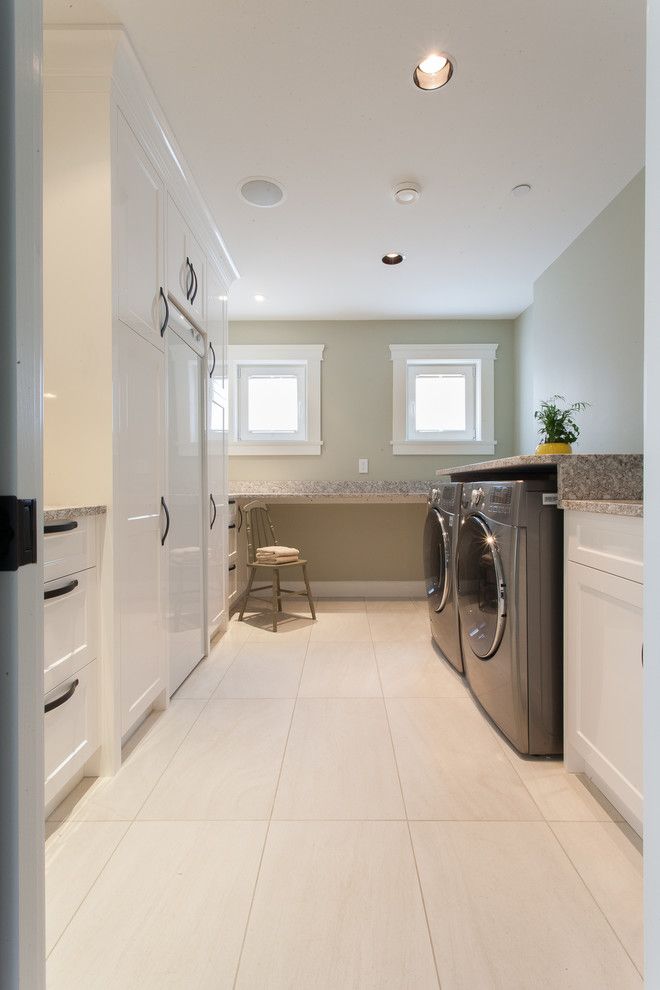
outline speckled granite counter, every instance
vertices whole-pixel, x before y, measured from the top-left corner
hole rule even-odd
[[[559,508],[588,512],[601,513],[631,517],[643,517],[643,502],[636,500],[586,500],[564,499],[559,502]]]
[[[428,481],[330,481],[304,482],[238,481],[230,484],[230,497],[242,502],[253,498],[262,498],[271,503],[332,503],[336,504],[403,503],[420,503],[425,502],[432,483]]]
[[[107,510],[106,505],[81,505],[83,506],[47,507],[44,508],[44,523],[47,523],[89,516],[105,514]]]
[[[457,480],[486,478],[494,474],[503,477],[513,478],[540,471],[557,472],[557,489],[561,506],[624,515],[642,515],[642,510],[638,509],[643,499],[643,454],[574,454],[549,456],[523,455],[439,470],[435,473],[441,477],[450,477]],[[567,502],[576,503],[587,503],[599,507],[590,509],[578,504],[568,506]]]

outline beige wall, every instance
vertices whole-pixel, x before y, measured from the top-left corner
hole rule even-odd
[[[570,401],[582,400],[592,405],[579,419],[584,431],[576,448],[580,452],[642,452],[643,439],[642,407],[643,393],[644,255],[644,172],[640,172],[534,284],[534,304],[516,320],[516,446],[520,452],[532,452],[538,440],[533,412],[541,400],[559,392]]]
[[[321,456],[261,457],[230,457],[230,480],[375,480],[430,479],[438,467],[484,459],[483,455],[446,457],[430,456],[394,456],[391,451],[392,427],[392,366],[389,349],[390,343],[495,343],[499,344],[495,366],[495,434],[498,442],[496,457],[513,453],[514,415],[513,386],[513,322],[506,320],[466,320],[462,321],[230,322],[229,343],[322,343],[326,345],[322,367],[322,428],[323,450]],[[369,458],[369,475],[358,474],[358,458]]]

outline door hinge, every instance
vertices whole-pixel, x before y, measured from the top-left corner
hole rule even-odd
[[[15,496],[0,496],[0,571],[14,571],[23,565],[37,562],[37,530],[36,526],[37,506],[37,499],[19,499]]]

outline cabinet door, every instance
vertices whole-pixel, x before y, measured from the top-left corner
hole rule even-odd
[[[117,318],[161,349],[160,327],[163,317],[160,288],[163,283],[163,230],[164,188],[160,178],[145,151],[119,110],[117,121],[116,158],[113,191],[114,255],[116,268]]]
[[[567,564],[566,609],[566,684],[568,741],[580,753],[618,801],[622,814],[631,813],[637,821],[642,821],[642,704],[643,682],[642,653],[642,619],[643,585],[572,561]]]
[[[115,606],[118,612],[118,647],[120,668],[122,734],[126,733],[146,711],[165,686],[165,659],[161,598],[165,591],[164,551],[161,544],[164,521],[162,508],[164,443],[164,357],[160,351],[120,324],[115,337],[115,508]]]
[[[227,423],[226,402],[220,391],[218,380],[211,378],[209,392],[209,408],[207,441],[208,447],[208,478],[210,495],[215,503],[215,518],[209,534],[208,547],[208,607],[209,637],[213,636],[226,618],[227,529],[226,462]],[[211,520],[214,516],[214,510],[211,504]]]
[[[167,203],[167,278],[169,290],[175,295],[182,306],[190,312],[200,321],[204,321],[206,309],[206,260],[205,255],[190,226],[172,197],[168,194]]]
[[[221,395],[226,398],[228,377],[227,368],[227,300],[228,290],[219,273],[209,264],[207,270],[207,282],[206,327],[210,343],[213,347],[214,357],[212,376]]]

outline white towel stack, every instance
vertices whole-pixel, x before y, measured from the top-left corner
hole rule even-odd
[[[267,546],[258,548],[256,552],[256,562],[265,565],[269,565],[296,562],[299,558],[299,549],[281,546]]]

